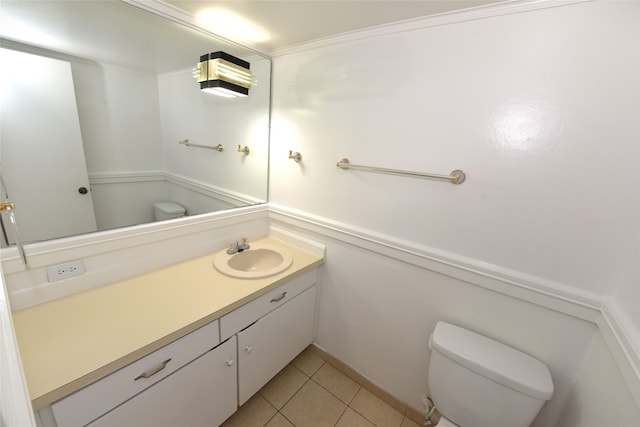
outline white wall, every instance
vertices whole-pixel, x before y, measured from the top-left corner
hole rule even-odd
[[[166,154],[166,169],[169,173],[206,183],[212,183],[231,192],[264,202],[267,198],[268,151],[270,73],[270,60],[254,57],[249,59],[256,84],[250,90],[250,96],[242,98],[225,98],[202,92],[193,77],[191,69],[181,70],[160,75],[158,81],[163,148]],[[223,152],[179,145],[185,138],[194,144],[209,146],[224,145]],[[237,151],[238,145],[250,147],[250,154],[246,155]]]
[[[637,426],[640,419],[640,410],[623,385],[625,381],[618,368],[612,361],[612,357],[601,337],[596,335],[587,352],[581,367],[575,384],[564,406],[562,415],[557,425],[564,427],[604,426]]]
[[[349,245],[332,243],[327,248],[327,259],[322,284],[317,342],[330,353],[347,362],[363,374],[415,408],[421,409],[421,394],[427,394],[426,380],[429,357],[428,338],[437,320],[445,320],[509,344],[544,361],[550,367],[555,387],[555,399],[544,408],[536,426],[552,426],[567,397],[576,375],[575,362],[581,358],[594,331],[593,326],[579,319],[495,292],[489,291],[474,284],[431,271],[426,270]]]
[[[616,327],[615,333],[617,337],[623,344],[623,350],[634,363],[636,368],[635,376],[640,376],[640,239],[634,251],[631,263],[621,281],[615,297],[607,301],[605,308],[608,322],[614,322]],[[640,384],[629,382],[627,384],[638,401],[640,399]],[[634,372],[624,372],[624,379],[634,378]]]
[[[602,2],[560,7],[379,36],[276,57],[274,68],[273,166],[279,173],[272,175],[272,202],[430,245],[434,248],[571,286],[575,290],[611,296],[620,268],[627,265],[639,227],[640,204],[635,173],[639,153],[638,124],[637,2]],[[415,179],[337,170],[334,163],[345,155],[355,163],[447,174],[456,167],[468,172],[468,182],[458,187]],[[297,168],[280,153],[292,145],[305,156],[302,170]]]
[[[149,223],[155,220],[154,202],[170,200],[168,186],[164,178],[164,174],[150,175],[156,178],[147,181],[139,177],[121,182],[114,180],[108,180],[103,184],[100,179],[93,179],[91,184],[96,220],[99,231],[139,224]],[[120,178],[124,174],[113,174]]]
[[[621,307],[628,315],[635,325],[640,328],[640,242],[639,240],[634,252],[632,260],[623,279],[616,295],[615,299]],[[640,330],[637,335],[640,336]]]
[[[153,202],[167,200],[168,190],[162,174],[151,179],[145,175],[156,174],[165,169],[165,157],[162,146],[157,75],[151,73],[86,61],[88,62],[72,62],[75,87],[85,153],[98,229],[103,230],[153,221]]]
[[[439,318],[466,326],[537,356],[549,365],[557,388],[553,399],[543,410],[535,426],[555,426],[570,395],[576,376],[589,374],[578,367],[597,332],[594,323],[603,302],[614,294],[626,268],[630,265],[640,229],[640,183],[635,176],[640,155],[639,105],[640,95],[639,2],[591,2],[512,13],[519,8],[496,8],[496,16],[479,19],[477,13],[440,18],[352,35],[281,52],[274,62],[272,139],[270,201],[283,214],[283,224],[328,240],[317,343],[413,406],[420,409],[419,395],[426,392],[427,335]],[[343,156],[355,163],[445,174],[458,167],[468,173],[468,181],[459,186],[418,179],[337,169],[334,163]],[[434,259],[452,271],[453,279],[442,276],[439,270],[419,265]],[[285,159],[289,148],[304,154],[302,165]],[[384,248],[373,252],[366,243],[372,241]],[[387,254],[399,250],[397,262]],[[417,270],[411,259],[420,258]]]
[[[614,301],[619,307],[628,317],[629,322],[635,326],[636,336],[639,351],[640,349],[640,240],[633,253],[633,257],[617,291]]]
[[[171,200],[181,204],[189,215],[266,201],[268,164],[268,95],[270,87],[270,60],[256,57],[251,59],[257,83],[246,99],[225,99],[201,93],[189,69],[161,75],[86,61],[72,62],[77,99],[98,228],[102,230],[154,221],[153,202]],[[197,144],[212,145],[224,143],[225,151],[221,153],[176,144],[186,138]],[[251,153],[248,157],[236,151],[238,144],[250,145]]]
[[[90,174],[102,173],[154,171],[163,170],[165,161],[161,141],[161,131],[157,77],[155,74],[101,64],[73,62],[74,79],[87,165]]]

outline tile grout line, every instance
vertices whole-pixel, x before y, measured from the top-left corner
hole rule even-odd
[[[292,395],[287,401],[283,403],[279,409],[274,406],[267,398],[266,396],[262,394],[262,389],[258,391],[263,399],[264,399],[276,410],[276,414],[273,415],[265,425],[266,426],[273,418],[279,414],[283,416],[289,423],[296,427],[294,423],[286,417],[287,416],[280,411],[285,408],[285,407],[300,391],[312,378],[294,364],[290,363],[289,365],[296,369],[306,377],[306,379],[298,389]]]
[[[328,360],[322,358],[318,353],[312,352],[322,360],[322,364],[309,376],[302,369],[295,365],[295,360],[290,364],[293,366],[309,378],[296,392],[289,400],[291,400],[302,388],[306,383],[310,380],[334,397],[340,402],[345,404],[345,408],[334,425],[336,426],[349,408],[368,422],[375,426],[377,426],[374,421],[369,418],[365,414],[350,406],[358,394],[364,389],[382,402],[386,404],[401,415],[400,425],[398,427],[402,425],[404,418],[408,418],[406,415],[406,406],[404,411],[400,411],[391,405],[366,386],[366,385],[370,383],[365,380],[361,382],[351,376],[338,366],[334,365]],[[349,401],[350,402],[345,402],[338,396],[318,382],[312,377],[319,372],[324,365],[328,365],[347,378],[355,383],[358,387],[356,391]]]
[[[337,419],[331,426],[336,427],[350,410],[356,415],[369,425],[377,426],[376,422],[368,417],[366,413],[351,406],[355,401],[359,394],[365,391],[388,406],[400,415],[400,427],[408,420],[420,425],[412,417],[408,416],[409,409],[407,404],[401,410],[388,402],[383,396],[379,396],[375,385],[354,371],[358,378],[350,375],[351,369],[336,359],[337,365],[327,358],[322,357],[311,349],[310,353],[320,360],[314,361],[304,358],[291,361],[289,365],[303,376],[299,378],[304,381],[295,390],[283,403],[277,400],[273,403],[266,397],[270,394],[264,394],[262,389],[258,392],[260,396],[275,412],[269,419],[259,424],[265,427],[271,423],[279,423],[275,420],[280,419],[280,423],[286,422],[289,426],[302,427],[297,425],[282,412],[311,380],[314,387],[317,386],[344,406]],[[326,382],[327,375],[334,375],[327,371],[320,374],[320,370],[331,368],[339,374],[352,382],[356,387],[349,385],[346,389],[336,388],[332,381]],[[326,385],[321,384],[318,380],[324,381]],[[280,409],[278,410],[275,405],[276,401]],[[374,390],[370,389],[369,385],[373,386]],[[277,416],[280,415],[284,420]]]
[[[349,378],[351,379],[363,388],[398,412],[405,418],[420,426],[425,420],[423,411],[414,409],[407,404],[377,385],[342,361],[313,343],[304,351],[308,350]],[[436,409],[434,416],[435,421],[439,419],[439,414]],[[336,361],[335,365],[332,361]]]
[[[357,395],[363,387],[362,385],[354,381],[354,382],[358,387],[356,391],[349,401],[350,402],[345,402],[338,396],[314,379],[313,376],[326,364],[327,364],[335,369],[341,374],[353,381],[353,379],[328,362],[323,360],[323,362],[310,376],[293,363],[290,364],[307,378],[305,381],[288,400],[284,403],[280,409],[276,409],[276,414],[264,425],[266,426],[273,418],[279,414],[295,427],[298,427],[288,418],[281,411],[302,389],[309,381],[311,381],[318,386],[327,392],[346,406],[336,421],[333,425],[335,427],[340,421],[347,411],[347,409],[350,409],[361,416],[370,423],[375,426],[372,420],[368,419],[366,416],[350,406]],[[272,406],[273,406],[263,394],[263,398]]]

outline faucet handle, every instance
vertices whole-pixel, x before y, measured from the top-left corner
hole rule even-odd
[[[236,253],[238,250],[238,242],[236,241],[232,241],[228,243],[226,253],[230,255]]]
[[[238,250],[246,250],[250,249],[250,246],[246,237],[243,237],[241,243],[238,248]]]

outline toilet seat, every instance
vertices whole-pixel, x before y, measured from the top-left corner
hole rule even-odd
[[[459,427],[458,425],[449,420],[443,416],[442,416],[438,422],[436,426],[437,427]]]

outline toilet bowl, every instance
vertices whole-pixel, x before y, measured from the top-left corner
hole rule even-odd
[[[553,384],[549,370],[544,363],[518,350],[466,329],[442,321],[437,323],[429,341],[429,345],[432,351],[428,371],[428,384],[432,400],[442,417],[437,426],[442,427],[495,427],[499,426],[520,427],[529,427],[545,402],[553,395]]]
[[[183,217],[186,211],[184,207],[174,202],[154,202],[154,212],[155,220],[157,221],[170,219]]]

